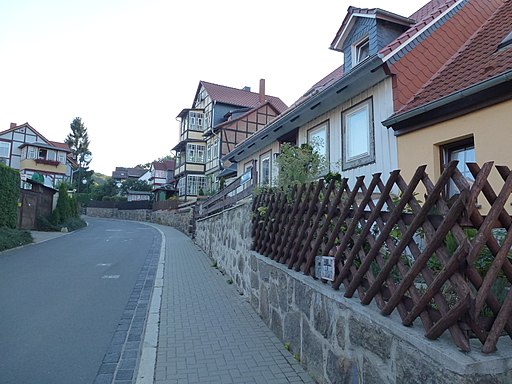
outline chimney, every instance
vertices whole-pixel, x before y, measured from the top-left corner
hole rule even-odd
[[[14,128],[18,125],[15,123],[11,122],[10,125],[10,129]]]
[[[265,102],[265,79],[260,79],[259,90],[259,102],[260,104],[264,104]]]

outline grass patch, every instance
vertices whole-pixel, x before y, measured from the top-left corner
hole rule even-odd
[[[33,239],[29,231],[23,230],[14,229],[6,228],[0,228],[0,251],[2,251],[24,245],[32,243]]]

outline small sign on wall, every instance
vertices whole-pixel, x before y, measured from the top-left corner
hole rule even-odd
[[[335,273],[334,261],[334,257],[330,256],[315,256],[315,273],[316,277],[326,280],[333,281]]]

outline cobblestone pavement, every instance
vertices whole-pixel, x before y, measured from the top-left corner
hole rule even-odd
[[[212,267],[212,261],[187,236],[170,227],[157,226],[166,234],[166,255],[155,376],[155,383],[167,384],[176,383],[226,384],[233,383],[314,383],[309,376],[264,323],[250,305],[245,297],[239,295],[234,284],[229,284],[228,278]]]

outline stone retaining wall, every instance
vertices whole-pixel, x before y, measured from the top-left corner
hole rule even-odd
[[[425,338],[423,328],[418,324],[409,328],[402,326],[397,314],[383,317],[375,306],[362,306],[357,298],[345,299],[342,291],[335,291],[329,286],[277,263],[250,250],[251,236],[251,215],[250,204],[244,204],[196,222],[196,241],[203,250],[216,260],[218,264],[234,281],[241,293],[247,296],[252,305],[266,323],[283,342],[283,348],[288,348],[318,383],[413,384],[493,384],[512,382],[512,352],[510,339],[504,338],[498,346],[499,352],[487,356],[479,352],[480,345],[475,344],[472,352],[465,354],[457,350],[447,337],[433,342]]]
[[[154,211],[148,210],[119,210],[116,208],[95,208],[87,207],[86,214],[93,217],[109,218],[126,220],[143,221],[171,226],[179,230],[188,235],[190,235],[191,223],[193,216],[193,208],[188,207],[183,209]]]

